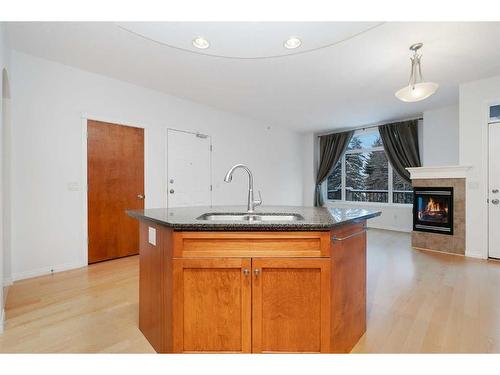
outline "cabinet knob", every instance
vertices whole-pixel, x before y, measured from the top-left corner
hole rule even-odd
[[[249,271],[246,267],[244,270],[243,268],[243,274],[246,276],[248,276],[250,272]]]
[[[258,277],[260,273],[260,271],[257,267],[255,270],[254,268],[254,273],[256,277]]]
[[[145,195],[141,194],[139,194],[138,193],[137,198],[142,200],[145,199]]]

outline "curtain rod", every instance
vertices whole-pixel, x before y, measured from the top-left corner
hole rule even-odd
[[[415,120],[423,120],[423,116],[418,116],[420,117],[415,117],[398,120],[394,120],[376,124],[351,128],[344,129],[336,131],[332,131],[318,134],[317,137],[325,136],[327,135],[345,132],[348,131],[364,130],[372,128],[377,128],[380,126],[393,123],[406,121]]]

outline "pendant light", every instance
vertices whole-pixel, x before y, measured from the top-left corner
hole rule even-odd
[[[399,90],[395,94],[395,96],[402,101],[407,102],[415,102],[423,100],[435,93],[439,86],[438,84],[431,82],[425,82],[422,76],[421,67],[421,59],[422,55],[416,52],[424,45],[421,43],[412,44],[409,49],[415,53],[410,59],[411,61],[411,71],[408,85]]]

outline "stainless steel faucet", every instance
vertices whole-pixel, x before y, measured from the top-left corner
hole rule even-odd
[[[262,198],[259,190],[259,199],[257,200],[254,199],[253,186],[253,175],[250,169],[246,165],[240,164],[236,164],[228,171],[224,179],[225,182],[228,183],[232,181],[232,177],[233,173],[236,169],[241,168],[245,170],[248,174],[249,180],[249,187],[248,194],[247,211],[249,213],[254,213],[256,207],[262,204]]]

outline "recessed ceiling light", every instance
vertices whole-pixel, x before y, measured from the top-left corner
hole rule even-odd
[[[209,41],[206,39],[202,37],[196,37],[192,42],[193,46],[200,49],[207,49],[210,45]]]
[[[301,46],[301,42],[302,43],[300,39],[296,37],[291,37],[285,41],[283,45],[285,48],[290,49],[295,49]]]

